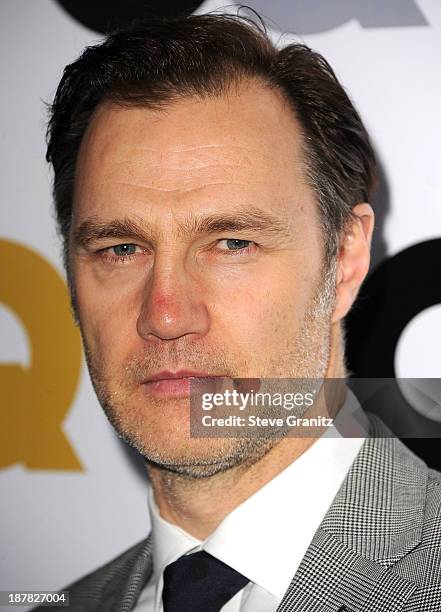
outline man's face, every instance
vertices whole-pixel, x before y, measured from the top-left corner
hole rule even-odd
[[[76,298],[76,307],[92,379],[101,404],[120,435],[152,461],[192,475],[207,475],[262,455],[269,447],[269,442],[190,438],[188,385],[191,375],[239,378],[272,377],[323,377],[329,355],[330,299],[323,305],[323,242],[316,199],[305,178],[302,159],[300,126],[280,95],[257,83],[247,83],[229,94],[213,99],[182,99],[159,111],[103,105],[98,109],[84,137],[78,158],[70,249],[70,267]],[[173,383],[166,379],[177,374]]]

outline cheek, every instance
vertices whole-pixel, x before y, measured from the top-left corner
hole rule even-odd
[[[91,271],[87,271],[83,274],[79,272],[76,277],[76,295],[78,316],[83,335],[88,346],[95,354],[108,356],[115,353],[124,354],[136,338],[136,324],[139,308],[139,289],[132,284],[128,283],[115,284],[111,287],[98,284]]]
[[[242,346],[246,350],[255,349],[264,351],[273,350],[277,351],[279,347],[285,347],[302,324],[311,291],[311,279],[306,277],[301,278],[292,274],[274,273],[273,270],[270,274],[241,279],[241,283],[233,291],[225,287],[224,291],[217,291],[218,298],[213,303],[214,318],[222,329],[222,337],[229,337],[234,344]]]

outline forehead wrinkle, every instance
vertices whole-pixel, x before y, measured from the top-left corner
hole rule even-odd
[[[156,163],[151,164],[141,160],[131,160],[127,163],[111,164],[107,169],[100,168],[97,172],[103,172],[107,182],[115,185],[132,186],[148,188],[155,188],[166,191],[175,191],[184,190],[217,184],[246,186],[262,177],[263,174],[267,175],[262,168],[261,173],[256,173],[251,165],[242,161],[227,163],[219,162],[215,163],[198,160],[178,165],[167,163],[160,164]]]
[[[254,154],[262,154],[266,153],[259,148],[255,149],[250,149],[249,147],[242,145],[237,145],[233,144],[229,141],[224,143],[196,144],[192,146],[185,146],[169,149],[158,147],[153,147],[130,143],[130,144],[121,143],[121,148],[130,148],[134,150],[139,150],[143,152],[149,152],[156,154],[167,152],[171,154],[177,154],[202,150],[208,150],[226,148],[245,151]],[[113,142],[110,139],[109,145]]]
[[[138,187],[143,189],[157,192],[172,193],[180,193],[197,192],[205,189],[211,186],[217,186],[221,185],[228,186],[249,187],[246,183],[219,181],[209,182],[197,187],[179,187],[175,188],[155,187],[149,186],[142,183],[129,182],[123,181],[115,181],[114,184],[123,185],[133,187]]]
[[[203,150],[210,149],[215,149],[228,147],[229,148],[234,149],[247,150],[246,151],[254,154],[263,152],[258,149],[253,150],[248,148],[241,145],[235,145],[230,143],[224,144],[226,143],[216,144],[213,143],[211,144],[196,145],[192,147],[173,149],[169,152],[174,153],[188,152],[201,149]]]
[[[229,142],[210,147],[203,145],[186,148],[160,151],[161,160],[165,162],[169,159],[172,164],[176,160],[182,167],[186,162],[193,165],[198,162],[204,165],[211,166],[236,166],[247,165],[248,160],[254,160],[260,158],[265,161],[272,159],[267,153],[265,147],[255,148],[251,148],[247,146],[233,145]]]
[[[246,168],[246,164],[234,163],[225,163],[220,162],[216,163],[206,163],[190,164],[186,166],[182,165],[160,164],[148,164],[148,170],[159,170],[162,172],[171,170],[177,173],[202,170],[209,168],[217,169],[218,168]],[[114,165],[119,165],[127,167],[127,162],[122,161]],[[139,166],[144,170],[147,165],[143,162],[139,162]],[[136,169],[137,164],[133,164]]]
[[[117,149],[115,149],[115,138],[108,142],[103,143],[98,154],[101,163],[110,163],[117,166],[130,164],[135,167],[139,164],[144,167],[147,163],[152,168],[167,166],[173,168],[187,167],[185,162],[194,166],[198,161],[202,166],[219,165],[238,166],[250,159],[255,159],[259,157],[266,161],[274,158],[267,153],[266,147],[253,148],[243,145],[234,145],[229,142],[209,145],[197,145],[190,147],[171,148],[164,146],[154,148],[137,144],[123,142],[119,140]],[[220,151],[225,151],[225,160],[223,163]],[[234,161],[230,161],[231,153],[234,153]],[[110,160],[105,159],[110,152]],[[157,163],[159,159],[162,163]]]

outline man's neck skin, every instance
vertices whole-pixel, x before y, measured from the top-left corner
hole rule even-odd
[[[192,479],[168,472],[152,465],[147,465],[147,471],[153,487],[155,501],[162,517],[168,521],[179,526],[188,533],[201,540],[206,539],[227,515],[303,454],[314,442],[316,438],[288,438],[283,439],[258,461],[250,466],[240,466],[204,479]],[[339,323],[332,324],[330,357],[326,378],[346,378],[346,371],[344,365],[342,335]]]

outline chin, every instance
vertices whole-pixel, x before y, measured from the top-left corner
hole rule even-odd
[[[278,439],[250,438],[182,438],[170,436],[166,439],[157,437],[146,440],[133,440],[128,442],[136,448],[150,466],[186,477],[200,479],[226,472],[230,469],[249,466],[255,463],[274,447],[277,443]]]

